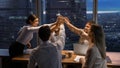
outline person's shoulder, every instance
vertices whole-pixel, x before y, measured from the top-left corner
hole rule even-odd
[[[20,29],[24,30],[28,29],[30,26],[25,25]]]
[[[40,51],[45,52],[43,51],[47,52],[45,51],[52,52],[56,51],[56,47],[51,43],[48,44],[48,45],[40,48],[39,52],[42,52]]]
[[[55,45],[51,43],[50,44],[50,45],[48,49],[49,51],[53,52],[53,53],[57,51],[57,49],[56,45]]]
[[[20,28],[22,29],[26,29],[28,26],[25,25]]]
[[[24,25],[23,28],[31,27],[30,26],[30,25]]]
[[[96,48],[95,45],[91,47],[87,50],[89,51],[87,52],[92,53],[96,52]]]
[[[52,49],[56,49],[57,44],[55,43],[49,43],[49,48]]]
[[[49,43],[49,47],[51,48],[55,48],[55,44],[53,43]]]
[[[39,49],[44,49],[55,48],[54,44],[50,42],[48,43],[46,44],[48,45],[44,45],[43,43],[42,47],[39,47]]]

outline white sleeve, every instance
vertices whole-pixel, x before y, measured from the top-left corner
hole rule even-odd
[[[61,25],[60,27],[59,40],[61,40],[63,46],[64,44],[65,46],[65,39],[66,37],[64,25]]]
[[[55,23],[52,23],[48,24],[44,24],[40,26],[51,26]]]
[[[64,49],[65,41],[66,34],[65,33],[64,25],[61,25],[60,28],[60,32],[58,36],[53,36],[56,44],[57,44],[58,49],[63,50]]]
[[[38,26],[35,27],[31,26],[23,26],[18,33],[18,34],[25,28],[27,28],[28,31],[38,32],[39,28],[43,26],[50,26],[54,24],[55,23],[51,23],[49,24],[45,24]]]
[[[27,30],[35,32],[39,32],[38,31],[41,26],[36,26],[38,27],[28,27]]]
[[[52,24],[45,24],[35,27],[29,26],[27,29],[27,30],[35,32],[38,32],[39,28],[43,26],[50,26],[55,23],[50,23]]]
[[[58,46],[57,46],[59,50],[63,50],[64,49],[65,41],[64,39],[66,38],[62,36],[60,36],[58,40],[56,42]]]

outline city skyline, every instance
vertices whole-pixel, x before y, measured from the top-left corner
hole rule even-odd
[[[120,11],[120,7],[119,9],[120,5],[119,2],[120,4],[120,0],[98,0],[98,11]],[[87,11],[92,11],[92,8],[93,0],[87,0]]]
[[[120,13],[120,11],[98,11],[98,14],[107,13]],[[94,11],[88,11],[85,13],[90,14],[94,13],[92,12]]]
[[[28,5],[31,4],[29,1],[24,1],[18,0],[18,2],[14,1],[5,0],[1,0],[0,3],[1,7],[0,7],[2,10],[0,11],[1,15],[0,14],[1,19],[0,32],[0,36],[1,40],[0,41],[0,48],[9,48],[9,46],[11,43],[11,42],[15,40],[17,36],[17,33],[22,26],[25,25],[25,17],[27,17],[31,11],[32,9],[34,14],[36,12],[36,8],[32,8],[35,7],[36,2],[32,2],[32,5]],[[48,23],[54,22],[56,19],[56,13],[59,13],[66,16],[70,18],[72,24],[79,28],[84,28],[84,26],[87,20],[91,20],[92,18],[92,10],[91,10],[87,11],[86,9],[87,8],[91,8],[93,7],[88,5],[92,5],[93,2],[92,1],[94,0],[68,0],[71,2],[58,2],[55,0],[52,1],[48,0],[47,1],[45,0],[45,3],[41,3],[45,5],[41,5],[46,7],[41,7],[47,11],[45,13],[43,9],[43,14],[47,16],[44,17],[41,17],[41,19],[46,20],[41,23],[43,24],[47,22]],[[116,8],[117,9],[119,9],[120,5],[118,4],[120,1],[120,0],[98,0],[99,2],[99,8],[103,9],[108,8],[105,10],[98,10],[98,22],[104,29],[106,36],[106,42],[107,50],[110,51],[119,51],[120,53],[120,45],[119,47],[120,39],[120,22],[119,24],[120,18],[120,10],[113,10]],[[73,43],[77,43],[79,39],[79,36],[78,36],[72,32],[65,26],[66,34],[66,42],[65,49],[70,50],[74,49],[73,48]],[[31,43],[33,48],[37,45],[37,38],[35,34],[33,41],[32,39]],[[16,2],[16,6],[15,8],[13,4],[15,2]],[[86,8],[86,1],[87,1],[87,6]],[[114,1],[118,3],[116,3],[112,2]],[[111,6],[114,8],[114,9],[112,9]],[[16,7],[19,7],[19,8],[16,9]],[[110,3],[111,5],[107,4]],[[87,12],[87,14],[86,15],[86,10]],[[112,10],[110,10],[111,7]],[[105,8],[102,7],[104,6]],[[34,1],[36,0],[32,0]],[[88,2],[89,1],[89,4]],[[108,2],[109,1],[111,2]],[[47,17],[47,20],[46,18]]]

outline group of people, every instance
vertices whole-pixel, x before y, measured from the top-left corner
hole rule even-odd
[[[61,52],[63,50],[65,43],[65,37],[66,37],[64,25],[66,24],[69,29],[73,32],[80,36],[80,40],[79,41],[80,45],[86,44],[89,46],[87,52],[85,56],[85,60],[84,58],[79,59],[82,64],[82,68],[107,68],[106,61],[106,56],[105,43],[105,39],[103,30],[101,26],[97,24],[96,25],[94,21],[88,21],[84,29],[78,28],[71,24],[69,18],[62,16],[58,16],[56,21],[54,23],[48,24],[44,24],[40,26],[38,26],[38,17],[37,17],[33,14],[29,16],[26,22],[27,24],[27,25],[22,27],[18,33],[18,36],[15,42],[10,45],[9,49],[9,53],[11,57],[11,58],[16,56],[23,55],[23,51],[25,46],[27,46],[29,49],[31,46],[30,41],[33,37],[33,33],[38,32],[38,33],[40,40],[40,45],[39,45],[35,48],[33,50],[30,56],[30,59],[28,63],[28,68],[35,68],[36,66],[36,65],[40,68],[62,68],[62,64],[61,61],[62,57]]]

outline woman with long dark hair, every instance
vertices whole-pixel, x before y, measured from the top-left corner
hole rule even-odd
[[[82,68],[107,68],[106,59],[106,55],[105,42],[105,38],[103,30],[101,26],[96,24],[97,25],[92,25],[89,33],[89,47],[87,51],[87,53],[85,57],[85,61],[84,59],[81,59],[82,63],[83,67],[82,65]]]

